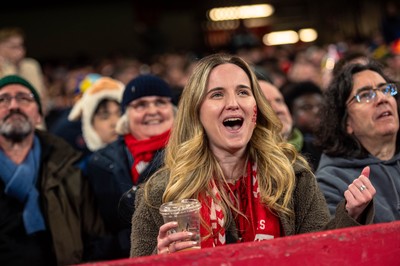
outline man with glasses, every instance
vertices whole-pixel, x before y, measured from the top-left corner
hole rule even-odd
[[[0,79],[0,255],[0,265],[62,265],[79,263],[83,261],[84,250],[84,243],[88,243],[91,238],[101,235],[103,231],[103,224],[96,210],[93,197],[86,180],[74,165],[80,158],[80,154],[61,139],[41,130],[35,129],[36,125],[42,121],[42,108],[39,96],[35,88],[27,81],[19,76],[11,75]]]
[[[400,166],[399,109],[396,98],[398,93],[397,85],[385,75],[381,66],[372,61],[364,64],[351,64],[343,68],[333,80],[326,93],[319,132],[319,141],[322,146],[324,153],[321,158],[316,174],[318,183],[326,198],[331,214],[335,214],[335,207],[342,198],[345,190],[349,188],[348,184],[358,177],[364,168],[369,167],[369,177],[376,190],[376,194],[374,198],[375,210],[374,223],[388,222],[400,219]],[[362,200],[369,191],[365,184],[358,184],[358,186],[350,188]]]

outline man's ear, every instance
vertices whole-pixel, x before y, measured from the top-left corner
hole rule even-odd
[[[43,118],[41,114],[38,114],[38,115],[35,120],[35,126],[37,126],[41,124],[43,120]]]

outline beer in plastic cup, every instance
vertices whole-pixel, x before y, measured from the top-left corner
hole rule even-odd
[[[197,249],[201,249],[200,240],[200,211],[201,206],[200,202],[196,199],[184,199],[182,200],[169,202],[165,203],[160,206],[160,213],[163,217],[165,223],[175,221],[178,223],[178,227],[171,230],[169,233],[173,233],[183,231],[188,231],[193,233],[193,236],[189,240],[197,242],[197,245],[191,248],[185,249],[186,250]]]

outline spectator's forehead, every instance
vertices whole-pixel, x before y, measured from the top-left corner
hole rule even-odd
[[[0,95],[7,93],[9,94],[24,93],[31,93],[29,89],[24,86],[20,84],[9,84],[1,88],[0,89]]]

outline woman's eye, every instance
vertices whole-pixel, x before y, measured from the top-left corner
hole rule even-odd
[[[239,90],[239,95],[250,95],[250,92],[247,90],[241,90],[240,92]]]
[[[220,92],[214,92],[213,94],[212,92],[211,98],[218,98],[223,96],[224,95]]]
[[[164,100],[157,100],[155,103],[155,105],[160,107],[164,106],[168,104],[168,101]]]
[[[146,107],[146,103],[144,102],[139,102],[133,106],[135,107],[133,108],[138,109],[142,109]]]
[[[370,99],[371,97],[371,93],[369,91],[366,91],[359,93],[359,97],[362,99]]]

